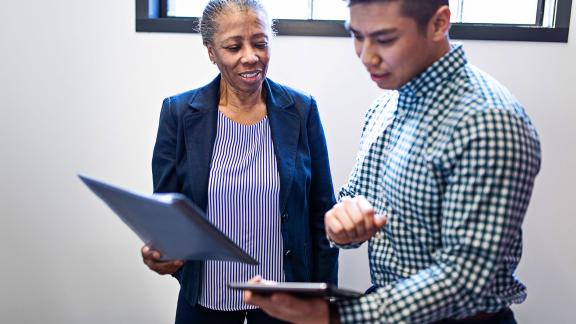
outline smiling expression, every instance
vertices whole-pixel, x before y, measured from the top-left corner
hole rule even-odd
[[[220,15],[217,21],[218,29],[215,34],[213,44],[207,45],[210,58],[219,68],[224,83],[233,91],[248,94],[260,91],[266,74],[270,57],[269,40],[271,29],[264,14],[252,11],[232,10]]]

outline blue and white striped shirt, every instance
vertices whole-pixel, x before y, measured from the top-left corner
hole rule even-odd
[[[268,118],[264,118],[256,124],[244,125],[234,122],[219,112],[209,180],[207,218],[218,228],[249,254],[260,262],[258,266],[222,261],[208,261],[204,263],[202,287],[199,304],[210,309],[228,311],[251,309],[256,308],[243,303],[242,292],[229,289],[227,283],[237,281],[245,281],[258,274],[270,280],[285,281],[283,269],[281,225],[279,202],[280,182]]]

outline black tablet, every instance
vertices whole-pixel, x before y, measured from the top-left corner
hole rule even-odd
[[[234,289],[249,290],[256,294],[267,295],[278,292],[288,293],[300,297],[312,297],[335,298],[341,299],[346,298],[352,298],[359,297],[363,295],[361,292],[336,287],[326,283],[291,282],[274,282],[268,281],[264,283],[233,282],[228,284],[229,287]]]

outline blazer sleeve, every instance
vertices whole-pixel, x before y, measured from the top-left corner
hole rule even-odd
[[[180,187],[176,172],[176,150],[177,146],[176,142],[177,134],[177,121],[171,110],[171,98],[166,98],[163,102],[160,117],[158,131],[153,153],[152,162],[153,181],[154,193],[178,192]]]
[[[166,98],[163,102],[161,111],[157,136],[153,152],[152,162],[153,184],[153,189],[154,193],[159,193],[180,192],[181,186],[178,179],[176,171],[177,130],[177,120],[173,112],[170,98]],[[172,275],[180,281],[183,267]]]
[[[325,136],[315,100],[311,97],[311,104],[307,124],[307,128],[311,162],[311,181],[309,194],[308,198],[309,202],[309,212],[311,233],[313,245],[313,280],[316,281],[337,284],[338,272],[338,249],[331,247],[327,239],[324,223],[324,215],[336,203],[335,199]]]

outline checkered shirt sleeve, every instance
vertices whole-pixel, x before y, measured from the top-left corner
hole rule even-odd
[[[382,118],[379,118],[381,107],[389,103],[393,96],[393,92],[388,92],[375,100],[368,109],[364,117],[365,122],[362,129],[362,134],[360,140],[360,149],[357,155],[355,164],[347,182],[340,190],[338,197],[339,203],[345,197],[353,197],[367,193],[366,186],[373,186],[373,181],[370,181],[369,173],[363,165],[362,161],[373,156],[365,146],[370,144],[371,136],[378,134],[381,126]],[[346,249],[352,249],[361,246],[364,242],[349,244],[337,244],[327,237],[331,246]],[[372,189],[368,191],[374,192]]]

